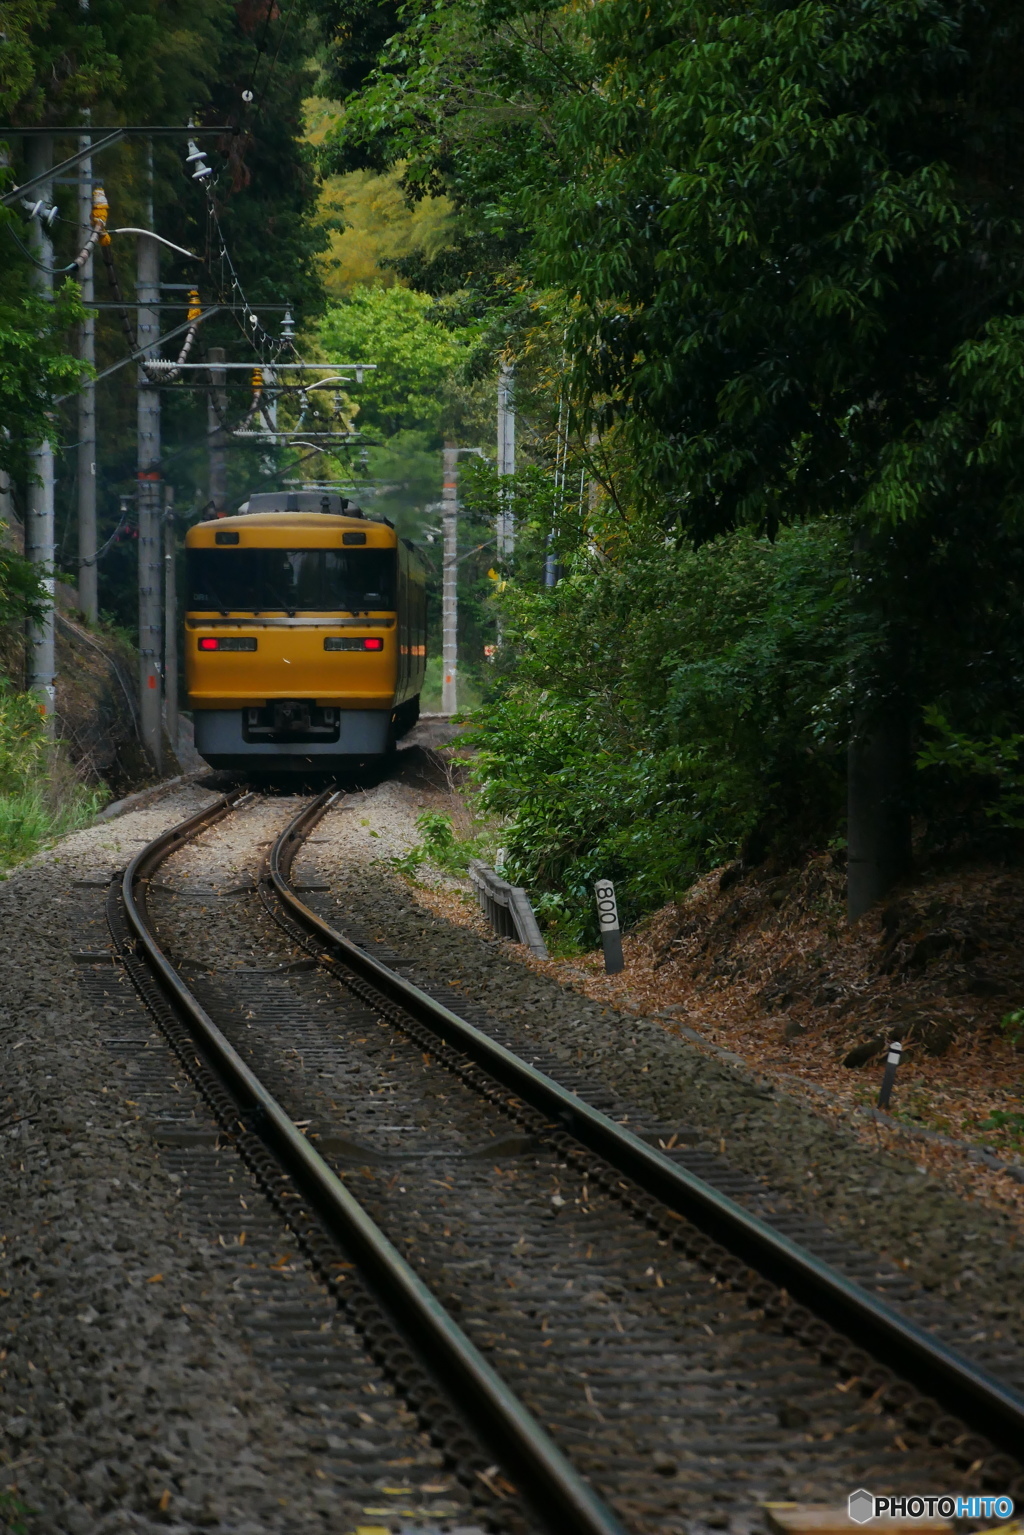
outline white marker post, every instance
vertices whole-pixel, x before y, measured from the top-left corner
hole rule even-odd
[[[890,1044],[887,1056],[883,1080],[879,1094],[877,1106],[884,1109],[888,1106],[897,1071],[902,1055],[902,1042],[893,1040]]]
[[[605,964],[606,973],[611,974],[621,972],[624,967],[624,962],[617,906],[613,882],[606,880],[596,882],[595,891]]]

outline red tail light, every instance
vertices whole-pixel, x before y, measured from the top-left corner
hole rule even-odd
[[[324,650],[329,651],[372,651],[379,652],[384,650],[384,639],[380,637],[367,637],[327,636],[324,641]]]
[[[215,638],[200,638],[199,643],[199,649],[210,651],[218,649],[218,640]]]
[[[200,637],[198,641],[198,648],[203,651],[244,651],[251,652],[257,650],[257,642],[254,637],[236,636],[226,637]]]

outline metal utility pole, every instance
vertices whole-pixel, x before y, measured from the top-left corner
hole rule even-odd
[[[95,623],[98,618],[98,586],[96,512],[96,389],[93,381],[87,378],[82,382],[78,396],[77,488],[78,508],[78,604],[88,620]],[[82,231],[83,244],[88,237],[93,217],[92,156],[81,161],[78,173],[78,222]],[[82,363],[91,366],[95,364],[95,319],[90,315],[80,324],[79,353]],[[83,302],[88,309],[94,301],[94,260],[91,252],[78,274]],[[91,134],[82,134],[78,141],[79,150],[91,147]]]
[[[458,568],[457,529],[458,449],[453,443],[446,443],[443,452],[442,524],[443,530],[442,633],[442,714],[454,714],[457,709],[457,582]]]
[[[138,471],[137,475],[140,710],[143,744],[157,773],[162,767],[162,715],[160,682],[162,562],[160,471],[160,397],[141,362],[138,371],[137,431],[138,435]],[[159,336],[159,246],[155,240],[140,234],[137,249],[138,334],[140,347],[147,347],[144,356],[155,356],[155,343]],[[152,145],[148,146],[148,192],[147,225],[152,229]]]
[[[220,517],[226,513],[227,493],[227,437],[223,425],[227,413],[226,370],[215,365],[225,363],[225,352],[223,348],[215,347],[208,350],[210,389],[208,400],[209,499],[213,514]]]
[[[28,625],[27,690],[35,695],[49,732],[53,733],[55,708],[54,587],[54,463],[51,443],[45,439],[30,454],[25,541],[25,553],[31,561],[42,568],[42,579],[47,598],[42,616]],[[46,222],[37,214],[31,221],[31,242],[37,266],[32,269],[32,283],[38,292],[52,299],[53,248]],[[29,179],[36,179],[38,200],[48,205],[52,198],[52,181],[43,178],[52,165],[53,143],[51,135],[41,135],[29,141],[27,156]]]
[[[177,753],[179,729],[178,720],[178,628],[176,582],[176,550],[173,485],[164,485],[163,543],[164,581],[164,680],[166,733],[173,753]]]
[[[508,364],[502,364],[499,374],[497,400],[497,474],[502,477],[515,474],[515,414],[512,394],[513,382],[513,370]],[[504,491],[499,507],[496,529],[498,557],[509,560],[514,550],[514,522],[512,510]]]

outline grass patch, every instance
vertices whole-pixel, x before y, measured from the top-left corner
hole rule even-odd
[[[9,1491],[0,1491],[0,1529],[7,1535],[27,1535],[28,1526],[24,1519],[34,1511]]]
[[[457,877],[465,874],[472,858],[484,859],[493,839],[484,834],[467,838],[460,838],[455,831],[450,817],[440,812],[426,811],[417,818],[416,825],[423,840],[404,854],[390,859],[390,866],[415,884],[422,864],[428,863],[443,873]]]
[[[96,789],[82,782],[60,747],[51,745],[33,697],[0,685],[0,875],[58,837],[89,823],[109,796],[105,788]]]

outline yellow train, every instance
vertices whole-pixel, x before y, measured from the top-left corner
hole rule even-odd
[[[212,767],[288,771],[333,770],[359,759],[387,753],[417,719],[426,659],[425,566],[416,551],[387,521],[370,518],[336,494],[300,491],[252,494],[238,514],[195,525],[186,536],[188,597],[184,624],[188,705],[193,712],[196,749]]]

